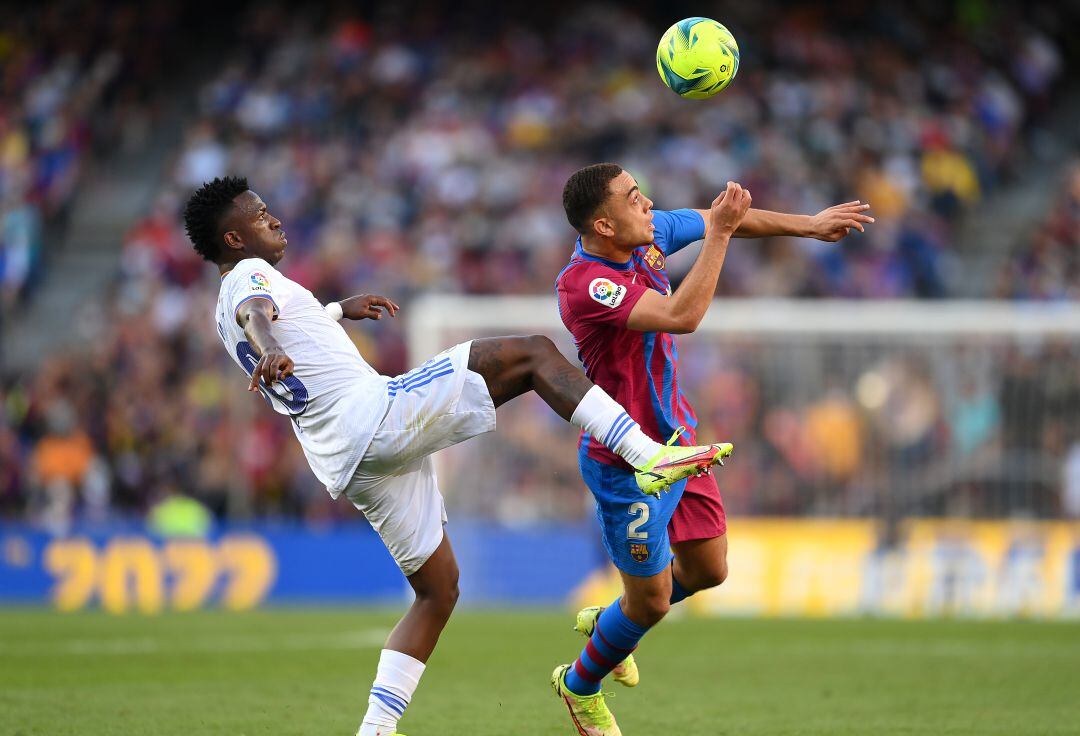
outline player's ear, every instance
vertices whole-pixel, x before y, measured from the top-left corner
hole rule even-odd
[[[234,231],[228,231],[223,234],[224,241],[227,247],[234,249],[239,249],[243,247],[242,240],[238,232],[233,230]]]
[[[613,222],[609,218],[601,217],[593,220],[592,226],[597,235],[610,238],[614,236],[615,231]]]

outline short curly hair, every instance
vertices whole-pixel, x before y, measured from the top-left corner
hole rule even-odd
[[[570,176],[565,185],[562,198],[565,212],[570,225],[581,234],[586,234],[589,225],[588,221],[609,195],[609,184],[624,171],[622,167],[613,163],[599,163],[582,168]]]
[[[232,205],[235,197],[249,189],[246,177],[218,177],[205,183],[190,196],[184,211],[184,220],[186,232],[193,245],[195,251],[206,260],[217,263],[221,253],[222,240],[221,221]]]

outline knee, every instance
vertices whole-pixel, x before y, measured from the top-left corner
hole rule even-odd
[[[429,586],[416,590],[416,596],[417,602],[433,609],[448,619],[460,597],[457,571],[455,570],[453,575],[435,585]]]
[[[648,626],[653,626],[660,622],[667,614],[671,608],[670,600],[670,596],[666,597],[650,597],[646,604],[645,614]]]
[[[538,334],[534,334],[523,338],[527,353],[535,360],[541,360],[554,355],[561,355],[553,341],[547,336]]]
[[[685,582],[680,578],[680,582],[692,592],[695,592],[719,586],[724,583],[728,575],[728,566],[726,560],[722,558],[705,567],[692,571]]]
[[[707,587],[716,587],[724,583],[728,576],[728,566],[726,560],[722,560],[714,569],[709,571],[709,574],[706,582],[708,583]]]
[[[453,611],[460,596],[460,591],[456,583],[446,586],[430,592],[424,596],[418,596],[422,602],[439,613],[444,618],[448,619]]]
[[[630,619],[642,626],[651,627],[659,623],[666,615],[671,608],[670,596],[656,595],[649,595],[630,602],[626,613]]]
[[[449,612],[455,608],[460,596],[460,590],[456,579],[451,587],[450,587],[445,596],[445,605]]]
[[[699,581],[700,589],[704,589],[716,587],[724,583],[728,575],[728,566],[726,560],[722,559],[704,571]]]

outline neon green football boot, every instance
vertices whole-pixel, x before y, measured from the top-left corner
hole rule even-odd
[[[704,446],[681,446],[673,444],[684,431],[685,427],[679,427],[668,441],[644,466],[636,468],[635,476],[639,489],[644,493],[659,498],[662,491],[667,491],[671,485],[692,475],[698,476],[711,472],[711,467],[715,465],[724,466],[723,459],[731,455],[734,446],[729,443],[721,443]]]
[[[612,670],[612,676],[615,681],[627,687],[635,687],[640,681],[639,671],[633,654],[630,654]],[[600,606],[589,606],[578,612],[574,629],[587,638],[591,637],[595,629],[597,619],[606,607]]]
[[[621,731],[606,704],[602,691],[586,696],[580,696],[570,691],[565,685],[565,674],[572,667],[568,663],[555,668],[551,678],[551,685],[556,694],[563,700],[568,709],[579,736],[622,736]]]

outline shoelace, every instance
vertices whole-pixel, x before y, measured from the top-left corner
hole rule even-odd
[[[684,425],[680,425],[674,432],[665,445],[671,446],[675,443],[678,438],[685,432],[686,428]]]
[[[597,694],[601,697],[591,698],[584,706],[585,711],[592,715],[599,710],[602,703],[605,703],[606,698],[616,698],[616,692],[605,692],[601,691]]]

